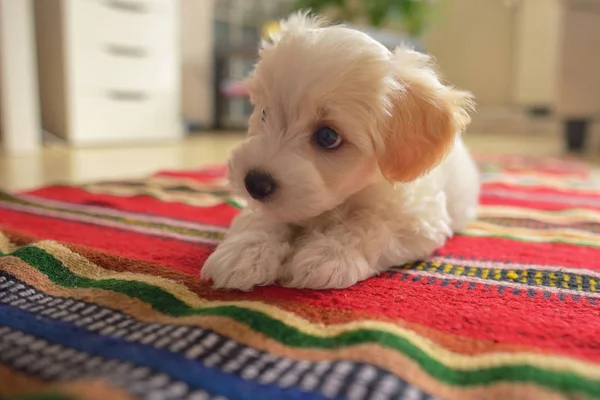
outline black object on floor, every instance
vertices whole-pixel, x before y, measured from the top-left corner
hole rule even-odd
[[[570,119],[565,121],[564,126],[566,143],[568,151],[573,152],[582,152],[585,146],[589,122],[587,119]]]

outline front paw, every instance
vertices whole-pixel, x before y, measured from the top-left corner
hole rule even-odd
[[[207,280],[212,279],[214,288],[238,289],[247,291],[256,286],[261,286],[274,283],[277,277],[277,271],[290,250],[289,244],[278,240],[265,232],[249,231],[231,237],[221,243],[206,261],[201,271],[201,278]]]
[[[377,274],[359,250],[351,246],[345,246],[334,238],[319,235],[303,243],[284,266],[280,270],[278,281],[284,286],[296,288],[325,289],[346,288]]]

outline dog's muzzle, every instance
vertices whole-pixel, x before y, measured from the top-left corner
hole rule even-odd
[[[253,171],[248,172],[244,179],[245,187],[247,191],[253,199],[263,201],[267,199],[276,191],[277,187],[275,180],[268,174],[260,171],[253,170]]]

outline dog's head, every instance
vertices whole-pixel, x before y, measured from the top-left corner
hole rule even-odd
[[[248,138],[233,153],[230,163],[230,181],[235,192],[282,221],[293,222],[316,216],[335,207],[382,175],[390,181],[411,181],[426,173],[443,159],[455,138],[469,122],[468,111],[472,104],[470,95],[442,84],[434,72],[428,56],[406,48],[399,48],[391,52],[364,33],[341,26],[326,26],[317,19],[300,12],[281,22],[281,31],[262,46],[259,61],[247,83],[254,109],[249,122]]]

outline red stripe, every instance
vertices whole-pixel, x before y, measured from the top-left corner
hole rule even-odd
[[[42,239],[48,239],[91,247],[126,257],[147,261],[171,267],[188,273],[197,274],[210,252],[208,248],[201,245],[196,245],[176,240],[146,235],[139,233],[101,226],[38,216],[4,209],[0,208],[0,220],[2,226]]]
[[[502,262],[531,264],[540,266],[547,265],[600,270],[600,248],[579,246],[574,244],[556,243],[534,243],[496,237],[482,237],[454,236],[445,246],[438,250],[439,255],[443,256],[462,257],[475,260],[490,260]]]
[[[570,188],[566,189],[551,188],[544,186],[522,186],[517,184],[513,185],[502,183],[487,183],[482,186],[482,192],[484,195],[490,191],[495,190],[499,190],[516,193],[525,194],[537,195],[556,196],[573,198],[577,199],[586,198],[584,199],[600,200],[600,194],[596,191],[579,191]]]
[[[227,167],[223,165],[214,165],[216,166],[204,167],[198,170],[168,171],[160,171],[153,176],[175,177],[180,178],[187,178],[196,180],[204,182],[210,182],[215,180],[219,180],[223,179],[226,175],[227,171]]]
[[[528,345],[594,360],[600,360],[600,308],[583,299],[576,301],[569,297],[562,301],[553,293],[548,300],[538,291],[534,297],[528,297],[526,290],[519,295],[513,294],[512,289],[506,289],[505,294],[499,294],[496,286],[477,285],[474,289],[468,289],[470,283],[463,283],[460,289],[452,285],[443,287],[439,283],[429,284],[426,280],[412,283],[412,279],[401,281],[398,274],[386,273],[379,277],[368,280],[346,290],[314,291],[301,291],[278,288],[258,288],[253,293],[257,295],[295,300],[307,304],[307,308],[314,305],[342,310],[356,310],[367,314],[401,319],[457,335],[499,342]]]
[[[223,204],[211,207],[200,207],[174,202],[165,202],[149,196],[120,197],[111,195],[91,193],[77,187],[51,186],[29,192],[28,193],[39,197],[71,203],[87,205],[98,206],[130,212],[169,217],[189,221],[222,226],[228,226],[239,210],[227,204]]]

